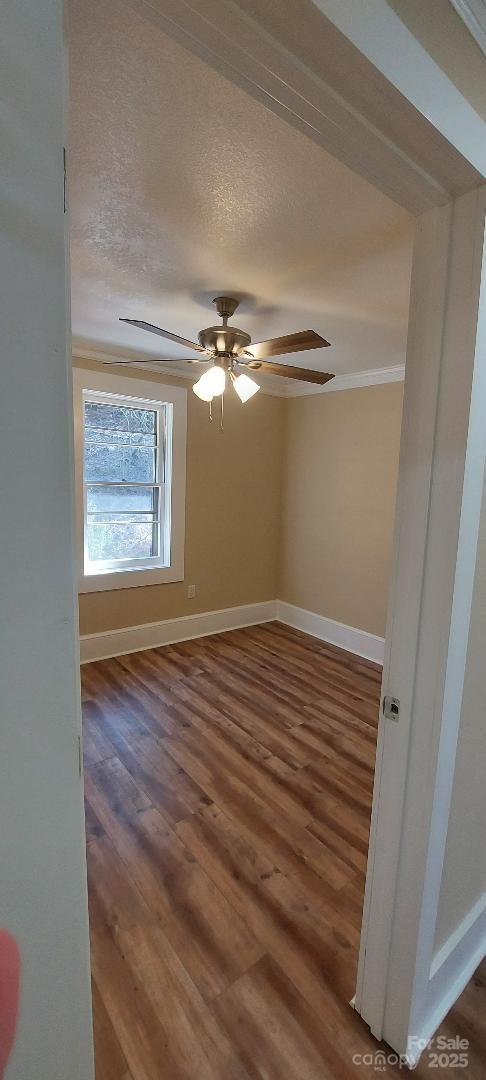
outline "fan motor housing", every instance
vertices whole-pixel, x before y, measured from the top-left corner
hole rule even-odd
[[[206,349],[219,355],[231,357],[236,356],[250,345],[251,341],[251,336],[239,328],[229,325],[219,325],[206,328],[199,332],[198,337],[199,343]]]

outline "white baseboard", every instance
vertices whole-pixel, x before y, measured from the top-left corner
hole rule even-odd
[[[85,663],[201,637],[242,627],[266,622],[276,619],[276,601],[268,601],[192,615],[116,630],[82,636],[80,640],[80,653],[81,663]]]
[[[279,600],[246,605],[180,617],[163,621],[82,636],[80,640],[80,651],[81,663],[85,663],[192,639],[277,619],[288,625],[301,630],[321,640],[337,645],[350,652],[379,663],[383,663],[384,639]]]
[[[384,652],[384,639],[362,630],[335,621],[277,599],[276,606],[278,620],[322,640],[380,664],[383,664]]]
[[[486,892],[479,899],[470,911],[436,954],[433,960],[427,994],[427,1001],[422,1030],[417,1034],[421,1045],[412,1047],[408,1055],[414,1064],[420,1055],[420,1047],[430,1039],[467,985],[472,976],[486,954]]]

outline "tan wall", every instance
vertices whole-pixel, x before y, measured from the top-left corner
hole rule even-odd
[[[387,0],[389,5],[433,59],[460,91],[482,118],[486,120],[486,60],[479,47],[449,0]]]
[[[464,690],[452,797],[436,928],[436,948],[440,948],[486,891],[486,801],[484,796],[486,764],[486,710],[484,700],[484,669],[486,654],[486,483],[483,492],[482,510]]]
[[[335,620],[380,635],[384,635],[387,604],[398,463],[403,384],[396,383],[291,399],[286,402],[286,441],[284,457],[281,555],[279,594],[281,599]]]
[[[146,371],[143,377],[158,382],[176,382],[188,388],[188,407],[185,582],[80,595],[80,633],[86,634],[147,623],[194,613],[276,598],[284,411],[284,400],[259,393],[246,408],[230,393],[225,403],[225,432],[221,436],[216,420],[209,424],[207,407],[194,396],[189,380],[172,380]],[[194,600],[187,599],[187,584],[196,584],[197,594]],[[140,371],[126,368],[123,373],[129,377],[140,378]],[[99,369],[99,365],[78,362],[78,366]]]
[[[206,407],[192,394],[190,382],[145,372],[143,376],[158,382],[175,382],[188,387],[188,411],[185,582],[80,595],[80,633],[88,634],[276,598],[382,636],[385,627],[402,401],[402,383],[288,399],[259,394],[246,408],[228,394],[224,435],[220,434],[216,420],[210,425]],[[196,599],[187,599],[187,584],[197,585]],[[140,371],[125,369],[126,376],[138,378]],[[98,369],[99,364],[77,361],[78,365]]]

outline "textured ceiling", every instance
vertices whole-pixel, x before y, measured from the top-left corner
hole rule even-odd
[[[404,362],[413,225],[410,215],[166,35],[127,0],[69,0],[71,102],[69,193],[71,217],[72,311],[74,344],[113,354],[159,357],[187,357],[187,350],[117,322],[120,315],[147,320],[193,339],[199,329],[217,321],[209,299],[225,291],[244,298],[234,321],[256,340],[312,327],[332,342],[332,348],[289,358],[289,362],[344,374],[394,365]]]

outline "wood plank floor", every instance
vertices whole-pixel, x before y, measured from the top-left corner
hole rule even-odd
[[[83,666],[82,670],[86,808],[97,1080],[321,1080],[376,1075],[372,1065],[353,1063],[353,1055],[373,1053],[379,1047],[347,1003],[354,993],[369,825],[381,669],[276,622]],[[468,1078],[486,1075],[486,973],[478,972],[441,1030],[470,1039]],[[430,1076],[425,1057],[415,1075]],[[399,1073],[392,1063],[385,1074]]]

